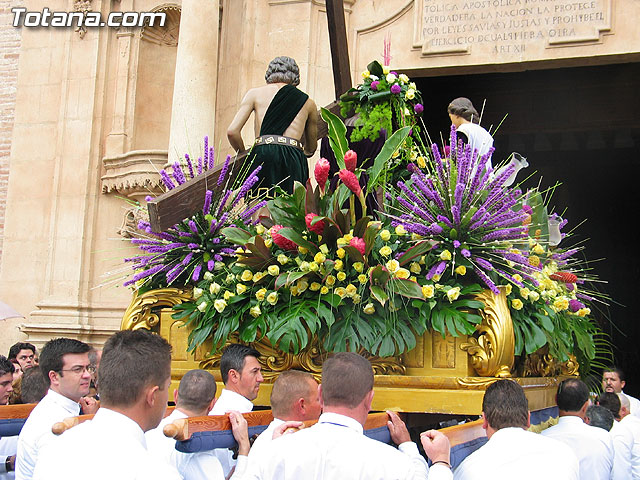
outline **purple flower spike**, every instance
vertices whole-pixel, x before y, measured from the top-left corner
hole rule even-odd
[[[161,171],[160,169],[160,175],[163,182],[167,189],[170,190],[174,189],[176,186],[171,179],[167,173],[163,168]]]
[[[195,177],[194,173],[193,164],[188,154],[185,154],[185,159],[187,164],[189,175],[191,179]]]
[[[231,155],[227,155],[225,162],[222,168],[217,181],[217,186],[220,187],[225,181],[231,157]]]
[[[211,207],[211,203],[213,195],[213,193],[211,190],[207,190],[205,195],[205,199],[202,211],[206,215],[210,213]]]
[[[180,162],[174,162],[172,166],[173,168],[173,176],[177,183],[180,185],[184,184],[186,181],[186,177],[185,179],[184,173],[179,163]]]
[[[202,269],[202,265],[197,265],[194,269],[192,276],[192,280],[195,282],[197,282],[200,278],[201,271]]]

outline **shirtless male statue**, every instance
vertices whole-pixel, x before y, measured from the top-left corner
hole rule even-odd
[[[244,151],[245,147],[240,131],[254,111],[254,128],[259,134],[249,156],[253,163],[252,170],[262,163],[260,187],[270,188],[278,183],[287,192],[292,193],[294,181],[305,183],[309,177],[307,158],[313,155],[317,147],[317,107],[311,98],[296,87],[300,82],[298,66],[293,58],[280,55],[270,62],[265,75],[266,85],[249,90],[244,97],[237,113],[227,131],[227,136],[232,147],[237,151]]]

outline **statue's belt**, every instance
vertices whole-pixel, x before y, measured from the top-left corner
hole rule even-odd
[[[272,144],[290,146],[303,150],[303,147],[301,142],[293,138],[283,136],[275,135],[264,135],[257,138],[254,145],[268,145]]]

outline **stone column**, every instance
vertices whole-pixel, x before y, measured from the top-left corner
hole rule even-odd
[[[168,158],[170,163],[182,158],[186,152],[194,159],[201,155],[204,136],[213,137],[216,100],[216,92],[218,64],[219,0],[182,1],[182,6],[173,98]],[[212,137],[209,144],[214,144]]]

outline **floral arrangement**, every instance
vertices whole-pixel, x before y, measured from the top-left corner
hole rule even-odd
[[[231,157],[227,156],[217,182],[215,193],[211,190],[206,190],[204,206],[201,211],[164,232],[158,233],[152,231],[148,221],[142,221],[138,223],[139,234],[131,240],[143,253],[138,256],[123,259],[132,265],[133,272],[123,285],[145,290],[175,285],[188,285],[210,276],[230,261],[235,259],[235,246],[221,232],[226,227],[241,224],[248,228],[252,228],[252,215],[267,203],[257,200],[252,203],[247,203],[247,195],[258,180],[259,167],[242,180],[240,175],[235,177],[230,174],[229,168]],[[161,178],[168,191],[214,167],[214,149],[208,146],[208,138],[204,138],[204,156],[194,163],[187,153],[183,166],[180,162],[173,162],[171,175],[164,169],[160,171]]]

